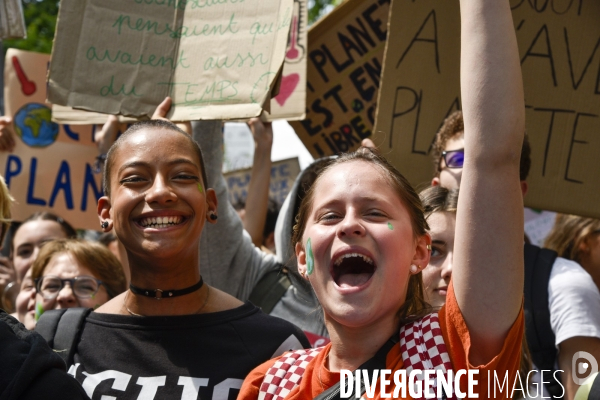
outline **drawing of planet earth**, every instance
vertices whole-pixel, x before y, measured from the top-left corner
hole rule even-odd
[[[51,109],[42,104],[34,103],[29,103],[19,109],[14,118],[15,131],[24,143],[31,147],[46,147],[53,143],[57,138],[59,131],[59,125],[51,121]]]

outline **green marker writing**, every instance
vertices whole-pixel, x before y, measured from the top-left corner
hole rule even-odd
[[[387,225],[390,230],[394,230],[394,227],[393,226],[389,221]]]
[[[311,239],[309,238],[307,242],[306,248],[307,256],[306,263],[307,261],[307,272],[309,275],[313,273],[314,269],[314,257],[311,244]]]

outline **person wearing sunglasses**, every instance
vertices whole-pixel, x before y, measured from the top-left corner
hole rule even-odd
[[[96,308],[126,290],[126,281],[123,269],[115,256],[105,247],[98,243],[89,242],[72,239],[60,239],[46,243],[42,248],[38,257],[32,266],[32,278],[35,283],[36,292],[35,313],[37,320],[46,310],[76,307]]]
[[[459,188],[462,175],[462,171],[464,163],[464,127],[462,111],[455,111],[447,117],[442,126],[436,135],[432,149],[432,155],[435,167],[435,173],[431,183],[432,187],[439,185],[450,190]],[[521,190],[524,196],[527,193],[528,185],[526,181],[531,165],[531,160],[530,158],[531,150],[527,134],[525,135],[522,147],[520,159],[520,172]]]
[[[556,365],[563,371],[560,383],[564,386],[564,398],[572,399],[579,385],[571,379],[572,363],[573,356],[580,351],[585,351],[600,360],[600,292],[591,275],[579,263],[563,258],[566,254],[557,247],[547,242],[544,247],[557,250],[558,256],[550,266],[549,276],[544,275],[547,280],[547,293],[541,293],[540,297],[535,297],[548,302],[548,313],[536,313],[536,321],[544,320],[544,325],[536,325],[535,334],[527,333],[527,341],[531,343],[533,370],[555,370]],[[431,184],[449,189],[459,189],[464,162],[464,128],[462,111],[456,111],[445,120],[435,139],[432,151],[433,161],[436,168]],[[529,187],[526,181],[531,165],[531,149],[526,134],[520,155],[520,172],[521,190],[524,197]],[[543,263],[538,264],[538,257],[531,254],[542,254],[536,246],[525,245],[525,271],[537,271]],[[559,396],[563,391],[558,382],[545,381],[537,387],[544,388],[543,397]],[[540,373],[535,373],[532,380],[539,384],[541,380]],[[528,309],[529,320],[527,327],[533,320],[534,312]],[[544,357],[538,357],[533,349],[540,349],[537,354],[545,353]],[[549,344],[544,347],[535,342]],[[527,299],[524,304],[527,311],[528,304]],[[570,258],[576,261],[584,263],[576,258]],[[423,271],[424,277],[428,271]]]

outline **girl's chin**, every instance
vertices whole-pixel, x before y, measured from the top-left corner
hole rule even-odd
[[[365,327],[369,326],[373,321],[374,311],[371,307],[363,305],[348,305],[337,304],[326,310],[324,310],[325,315],[325,319],[330,321],[337,325],[354,328]]]

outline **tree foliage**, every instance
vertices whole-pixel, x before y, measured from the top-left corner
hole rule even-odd
[[[51,53],[58,11],[58,0],[22,0],[27,31],[27,39],[10,39],[2,41],[5,51],[8,47],[45,53]]]
[[[328,13],[329,11],[342,2],[342,0],[308,0],[308,23],[311,24],[315,22],[320,18]]]

